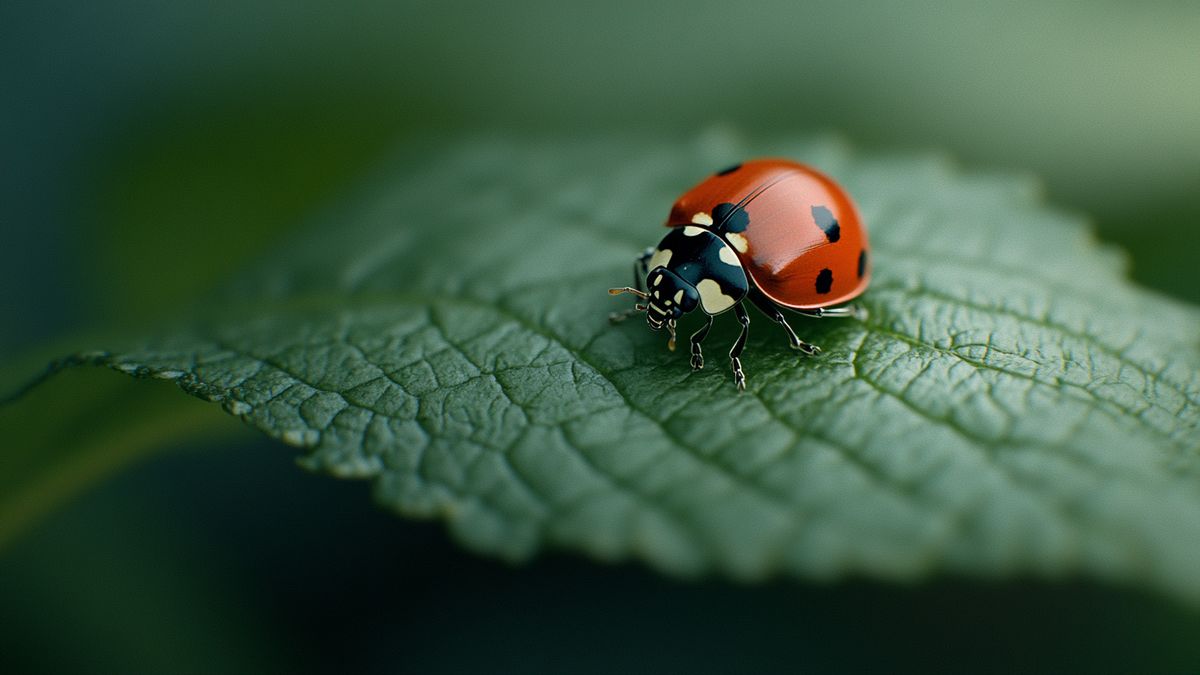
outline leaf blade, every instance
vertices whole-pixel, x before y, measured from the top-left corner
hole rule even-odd
[[[715,345],[731,338],[726,326],[710,337],[710,369],[694,374],[640,325],[607,326],[607,288],[627,276],[627,259],[656,236],[656,220],[701,166],[715,167],[764,151],[718,133],[687,146],[606,140],[573,144],[468,143],[417,171],[383,171],[379,183],[228,287],[211,319],[104,357],[103,363],[139,375],[178,373],[176,382],[279,439],[306,449],[308,465],[343,476],[375,478],[378,499],[406,515],[444,518],[467,546],[517,560],[548,546],[577,550],[608,560],[633,557],[685,576],[714,571],[750,581],[783,572],[813,579],[855,574],[902,580],[938,572],[984,575],[1083,573],[1124,582],[1143,582],[1200,601],[1200,312],[1129,286],[1119,254],[1097,245],[1078,220],[1038,206],[1035,186],[1025,179],[963,175],[937,159],[859,159],[828,140],[783,141],[765,150],[821,165],[851,189],[872,229],[877,277],[861,303],[870,311],[867,321],[797,322],[804,336],[827,349],[823,359],[798,361],[765,321],[757,319],[746,364],[751,389],[736,397]]]

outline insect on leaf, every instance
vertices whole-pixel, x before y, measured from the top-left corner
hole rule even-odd
[[[636,559],[684,576],[712,572],[747,581],[778,574],[819,580],[847,575],[903,580],[931,574],[1084,576],[1153,587],[1200,602],[1200,312],[1139,289],[1126,280],[1122,257],[1096,242],[1080,219],[1043,206],[1032,180],[966,173],[935,157],[860,158],[833,141],[792,139],[757,145],[714,133],[689,144],[606,138],[579,142],[476,141],[446,147],[434,156],[407,154],[358,193],[228,285],[192,322],[76,360],[169,380],[303,451],[305,465],[343,477],[370,478],[380,503],[406,516],[441,519],[473,550],[517,560],[554,547],[609,560]],[[791,321],[801,337],[825,349],[818,359],[792,353],[781,329],[756,312],[744,361],[749,390],[736,393],[722,352],[735,335],[733,318],[721,316],[706,343],[709,367],[697,373],[639,320],[610,326],[606,315],[631,303],[604,290],[629,283],[632,259],[664,234],[661,224],[676,195],[715,169],[755,155],[787,156],[817,166],[848,188],[870,230],[875,280],[860,301],[867,319]]]

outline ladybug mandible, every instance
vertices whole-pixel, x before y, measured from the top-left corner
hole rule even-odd
[[[699,307],[706,315],[706,323],[690,337],[692,370],[703,368],[702,346],[716,315],[732,309],[743,327],[729,354],[736,387],[745,390],[745,376],[739,359],[747,340],[750,318],[742,302],[747,299],[786,330],[792,348],[811,356],[821,353],[819,348],[801,340],[787,322],[783,307],[808,317],[844,317],[856,315],[853,307],[830,308],[859,296],[869,284],[870,272],[867,233],[848,194],[833,180],[810,167],[784,159],[757,159],[727,168],[703,180],[677,199],[665,224],[672,229],[655,248],[647,249],[634,263],[634,287],[609,289],[610,294],[632,293],[646,302],[610,317],[614,322],[643,311],[652,330],[669,329],[669,349],[675,349],[675,324],[682,315]]]

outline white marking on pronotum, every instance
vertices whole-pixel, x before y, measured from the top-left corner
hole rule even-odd
[[[685,292],[681,289],[679,289],[674,297],[674,301],[677,303],[681,303]]]
[[[748,242],[742,234],[738,233],[726,233],[726,238],[733,247],[740,253],[746,253],[748,246]]]
[[[740,262],[736,254],[729,246],[721,246],[719,250],[719,259],[723,262],[729,265],[740,268],[741,266]]]
[[[649,262],[649,269],[654,269],[660,266],[664,267],[668,265],[672,256],[672,251],[669,249],[661,249],[655,251]]]
[[[724,311],[730,308],[736,302],[733,298],[724,294],[718,282],[712,279],[703,279],[695,286],[700,296],[701,302],[705,311],[710,314],[716,314]]]
[[[654,290],[653,293],[653,297],[658,298],[660,297],[660,291],[658,290]],[[657,280],[661,282],[661,277]],[[656,286],[658,285],[656,280]]]
[[[686,236],[696,236],[701,234],[707,231],[699,227],[691,226],[685,226],[683,229],[683,234]]]
[[[653,286],[658,286],[661,282],[663,277],[660,273],[660,275],[656,276],[654,282],[653,281]],[[657,291],[656,294],[657,296]]]
[[[698,212],[692,216],[691,222],[698,225],[709,226],[713,225],[713,219],[707,212]]]

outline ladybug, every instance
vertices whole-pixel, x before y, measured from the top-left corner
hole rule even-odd
[[[656,247],[647,249],[634,263],[634,287],[610,288],[609,294],[632,293],[645,302],[611,317],[615,322],[642,311],[653,330],[669,328],[669,349],[675,349],[675,325],[682,315],[700,308],[708,321],[690,337],[692,369],[700,370],[704,363],[701,347],[717,315],[732,309],[743,327],[729,354],[737,390],[745,390],[745,377],[740,360],[747,338],[750,319],[743,302],[748,300],[786,331],[791,347],[809,356],[820,354],[820,348],[802,341],[787,322],[784,308],[809,317],[855,317],[853,307],[833,307],[859,296],[869,284],[871,269],[866,230],[848,194],[831,178],[808,166],[785,159],[755,159],[718,171],[684,193],[673,205],[665,224],[671,230]]]

